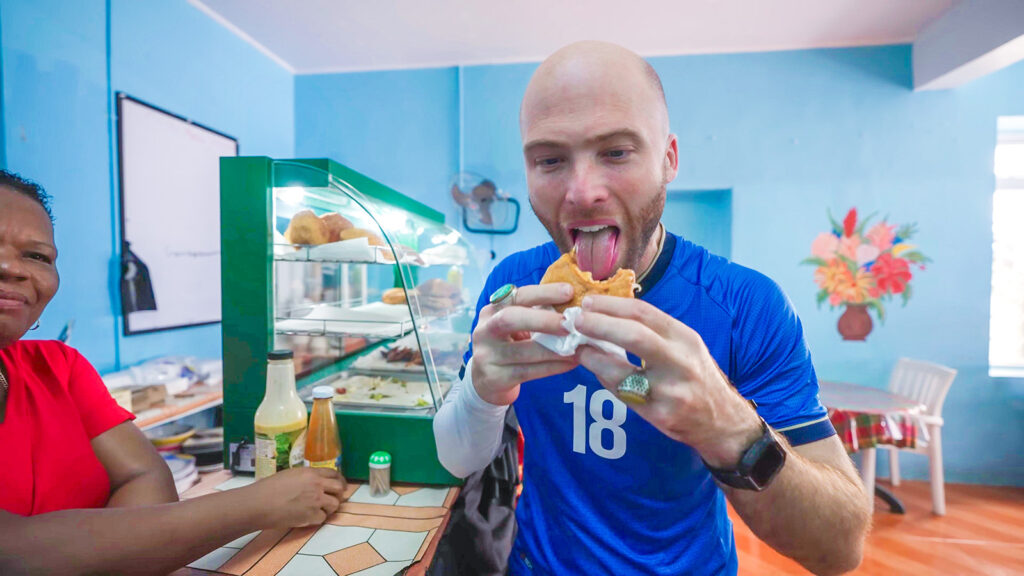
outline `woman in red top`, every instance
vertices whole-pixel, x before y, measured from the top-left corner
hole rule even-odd
[[[102,573],[165,574],[238,537],[260,529],[318,524],[338,509],[345,482],[336,472],[319,469],[293,469],[243,488],[179,502],[170,471],[140,430],[130,420],[134,417],[114,402],[96,371],[78,352],[58,342],[21,340],[55,294],[59,284],[49,198],[38,186],[0,169],[0,447],[0,574],[83,574]]]

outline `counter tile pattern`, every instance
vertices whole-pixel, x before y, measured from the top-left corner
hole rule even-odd
[[[292,558],[278,574],[278,576],[336,576],[336,573],[323,556],[315,556],[299,554]]]
[[[395,486],[389,494],[376,498],[369,495],[368,486],[362,483],[350,483],[345,494],[347,498],[338,513],[333,515],[321,526],[287,530],[267,530],[246,535],[233,541],[190,564],[189,568],[236,576],[392,576],[421,559],[442,526],[457,493],[457,488]],[[247,485],[252,480],[235,478],[216,486],[219,491]]]
[[[224,545],[223,548],[233,548],[242,549],[258,536],[260,534],[260,530],[241,537],[231,542]]]

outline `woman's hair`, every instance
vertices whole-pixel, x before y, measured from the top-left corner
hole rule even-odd
[[[46,212],[52,223],[54,219],[50,206],[51,198],[39,184],[23,178],[17,174],[4,170],[0,170],[0,187],[7,188],[24,195],[36,201]]]

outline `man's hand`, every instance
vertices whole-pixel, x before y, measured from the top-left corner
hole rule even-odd
[[[572,287],[564,282],[518,287],[514,304],[498,309],[488,304],[480,311],[478,323],[473,333],[472,383],[479,397],[494,405],[510,405],[518,396],[520,383],[569,371],[579,364],[574,357],[563,357],[532,341],[530,332],[540,332],[563,337],[569,333],[561,325],[562,315],[552,310],[532,308],[536,306],[549,306],[569,301],[573,295]]]
[[[723,374],[698,333],[644,301],[604,296],[588,296],[583,303],[584,312],[575,326],[583,335],[615,343],[644,360],[651,393],[646,404],[629,404],[639,415],[669,437],[689,445],[698,451],[708,464],[717,468],[734,468],[745,450],[762,434],[761,425],[752,407],[738,393]],[[580,363],[596,375],[602,385],[614,393],[620,382],[637,368],[625,360],[591,346],[584,346],[577,353]]]
[[[322,524],[326,518],[338,511],[346,486],[344,478],[335,470],[326,468],[293,468],[284,470],[244,488],[252,491],[250,501],[265,507],[265,516],[268,528],[288,528]]]

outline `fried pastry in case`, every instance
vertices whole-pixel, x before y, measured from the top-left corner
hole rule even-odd
[[[367,238],[368,242],[371,246],[384,246],[386,245],[379,235],[369,230],[354,227],[340,231],[340,240],[350,240],[363,237]]]
[[[403,288],[398,287],[389,289],[383,292],[381,300],[386,304],[405,304],[407,301],[407,291]]]
[[[327,243],[329,239],[329,234],[328,227],[312,210],[303,210],[296,213],[292,218],[284,235],[287,241],[293,244],[310,245],[319,245]]]
[[[330,212],[319,217],[327,227],[328,235],[328,242],[337,242],[341,240],[341,233],[346,230],[354,227],[353,223],[337,212]]]

